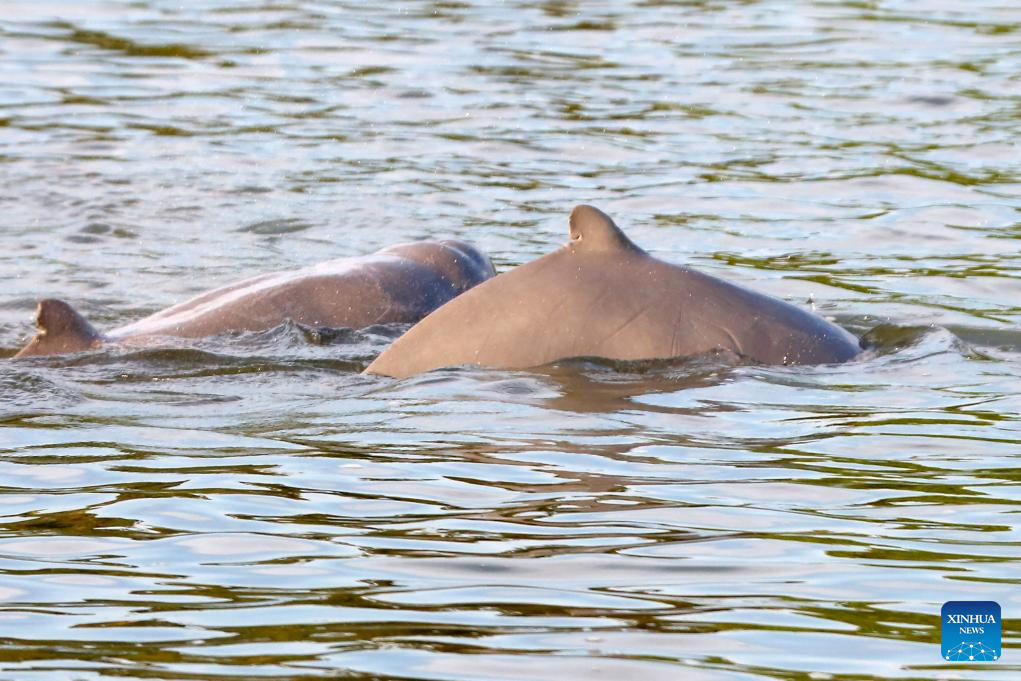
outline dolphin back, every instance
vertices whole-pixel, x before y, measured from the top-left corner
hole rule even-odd
[[[38,305],[36,317],[37,331],[32,340],[16,354],[15,358],[76,352],[87,350],[99,346],[103,340],[102,335],[80,314],[67,303],[56,299],[44,299]]]
[[[534,367],[562,359],[587,356],[621,360],[664,359],[729,349],[747,362],[770,364],[820,364],[846,361],[861,352],[855,337],[810,311],[687,268],[658,260],[632,243],[607,215],[589,206],[580,206],[571,213],[571,241],[561,249],[490,280],[451,301],[420,321],[368,366],[367,373],[404,377],[442,367],[468,365],[513,369]]]

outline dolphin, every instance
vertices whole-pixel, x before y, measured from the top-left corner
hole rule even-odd
[[[158,344],[167,337],[194,338],[234,331],[257,331],[272,328],[287,319],[311,326],[359,328],[382,323],[414,323],[439,306],[496,274],[488,257],[473,245],[460,241],[424,242],[397,244],[369,255],[331,260],[294,271],[263,274],[210,291],[138,321],[101,334],[86,319],[65,302],[53,299],[42,300],[37,307],[37,334],[14,358],[85,351],[109,343],[137,346]]]
[[[856,337],[807,310],[683,266],[658,260],[633,243],[607,214],[590,205],[578,205],[570,215],[570,241],[559,250],[493,278],[436,310],[406,332],[368,366],[364,372],[400,378],[439,368],[466,365],[505,369],[526,369],[573,357],[595,357],[617,360],[666,359],[714,352],[733,353],[740,361],[765,364],[817,364],[845,362],[862,351]]]

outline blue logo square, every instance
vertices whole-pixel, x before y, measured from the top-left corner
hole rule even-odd
[[[941,608],[941,647],[943,659],[947,661],[964,662],[989,662],[998,660],[1002,654],[1001,643],[1001,609],[999,604],[993,601],[948,601]]]

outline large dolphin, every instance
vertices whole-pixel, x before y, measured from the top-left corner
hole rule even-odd
[[[631,242],[606,214],[591,206],[578,205],[570,215],[570,241],[561,249],[490,280],[439,308],[404,334],[366,368],[366,373],[404,377],[442,367],[473,365],[496,368],[529,368],[572,357],[598,357],[619,360],[662,359],[720,351],[736,354],[743,361],[767,364],[812,364],[844,362],[861,352],[856,337],[807,310],[687,268],[656,259]]]
[[[233,331],[256,331],[271,328],[287,319],[313,326],[360,328],[379,323],[414,323],[454,297],[496,274],[487,256],[470,244],[459,241],[401,243],[366,256],[332,260],[295,271],[263,274],[203,294],[145,318],[102,334],[66,302],[51,299],[40,301],[37,313],[38,334],[14,357],[80,352],[107,343],[138,345],[158,343],[160,338],[171,337],[195,338]]]

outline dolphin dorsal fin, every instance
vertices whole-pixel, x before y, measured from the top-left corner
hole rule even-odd
[[[37,334],[29,344],[16,355],[16,357],[50,354],[58,354],[83,351],[94,347],[102,340],[102,336],[87,320],[64,301],[53,299],[46,299],[39,302],[37,314]]]
[[[625,250],[642,251],[639,247],[633,243],[613,221],[610,217],[595,207],[585,204],[576,206],[572,211],[569,219],[570,228],[571,248],[585,252]]]

